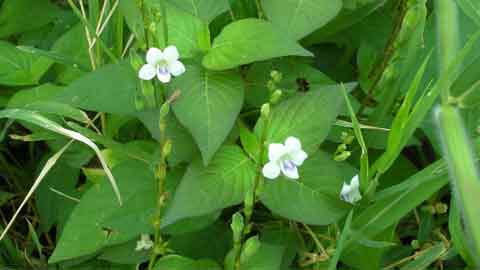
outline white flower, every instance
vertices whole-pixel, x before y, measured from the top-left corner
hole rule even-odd
[[[264,165],[262,172],[265,177],[270,179],[274,179],[278,177],[282,173],[286,176],[293,179],[298,179],[299,177],[297,166],[302,165],[304,161],[308,156],[301,148],[301,143],[297,138],[293,137],[288,137],[284,144],[273,143],[269,145],[268,153],[269,161],[268,163]]]
[[[147,51],[146,58],[147,64],[143,65],[138,74],[139,78],[143,80],[151,80],[156,76],[163,83],[168,83],[171,79],[171,75],[175,76],[179,76],[185,72],[185,67],[179,60],[179,54],[177,48],[174,46],[168,46],[163,52],[157,48],[151,48]]]
[[[152,248],[154,244],[152,240],[150,239],[150,235],[148,234],[143,234],[142,233],[141,238],[137,243],[135,250],[138,251],[144,250],[148,250]]]
[[[340,197],[343,201],[353,204],[360,200],[361,200],[362,196],[359,190],[359,179],[358,175],[355,175],[351,180],[350,185],[345,182],[344,183],[341,190]]]

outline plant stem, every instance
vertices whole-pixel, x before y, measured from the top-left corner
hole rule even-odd
[[[457,13],[457,7],[454,1],[436,0],[437,16],[437,28],[438,36],[439,58],[439,64],[438,69],[440,74],[445,75],[446,72],[456,55],[458,46],[458,29],[459,31]],[[449,80],[444,80],[441,86],[441,96],[442,104],[447,104],[450,96],[450,89]]]

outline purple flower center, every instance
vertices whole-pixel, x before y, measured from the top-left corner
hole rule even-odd
[[[291,170],[295,168],[296,167],[294,163],[290,160],[285,160],[283,163],[283,165],[286,171],[287,170]]]

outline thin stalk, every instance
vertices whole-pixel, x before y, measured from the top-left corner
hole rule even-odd
[[[166,5],[165,0],[160,0],[161,16],[162,23],[163,27],[163,32],[164,46],[167,47],[169,43],[168,38],[169,34],[168,33],[168,23],[167,18]]]
[[[241,270],[240,258],[242,247],[245,241],[246,237],[250,231],[251,225],[251,217],[252,219],[254,205],[256,201],[257,195],[257,190],[261,182],[262,178],[262,166],[266,148],[265,145],[267,137],[269,124],[270,124],[270,119],[268,115],[263,115],[260,117],[264,117],[264,123],[263,129],[261,135],[259,148],[257,160],[258,161],[257,165],[256,172],[252,189],[245,199],[245,207],[244,211],[245,215],[245,224],[246,224],[242,233],[241,247],[239,248],[235,258],[235,270]]]
[[[458,39],[459,41],[458,33],[459,28],[458,24],[457,7],[455,1],[449,0],[436,0],[437,14],[437,24],[439,55],[439,65],[438,69],[440,73],[443,76],[447,75],[446,72],[456,55],[458,48]],[[442,104],[446,104],[449,102],[450,92],[450,80],[444,80],[440,86],[441,88],[441,96]]]
[[[111,50],[107,47],[103,40],[100,38],[95,34],[95,30],[91,24],[84,17],[81,12],[78,8],[73,2],[72,0],[67,0],[67,1],[69,5],[72,9],[74,13],[81,21],[84,25],[89,31],[90,33],[94,33],[94,37],[98,39],[98,42],[101,48],[114,63],[118,62],[118,60]]]
[[[461,207],[467,231],[471,239],[470,243],[473,249],[472,253],[476,259],[476,264],[480,266],[480,229],[478,225],[480,222],[480,209],[478,206],[478,197],[480,194],[480,177],[476,162],[477,158],[472,150],[473,149],[466,131],[463,125],[463,120],[458,109],[451,105],[446,104],[438,108],[436,114],[436,118],[442,139],[444,154],[449,166],[450,178],[455,196]]]

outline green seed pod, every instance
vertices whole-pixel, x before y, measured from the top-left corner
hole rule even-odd
[[[416,249],[420,249],[420,244],[418,240],[416,239],[414,240],[412,240],[410,245],[411,245],[412,248]]]
[[[172,148],[172,141],[169,139],[168,138],[165,142],[164,146],[163,147],[162,152],[164,157],[168,157],[171,152]]]
[[[163,103],[160,109],[160,111],[159,115],[160,119],[165,119],[168,115],[170,111],[170,106],[169,102],[164,102],[166,103]]]
[[[440,214],[444,214],[448,212],[448,205],[447,205],[443,203],[439,203],[435,204],[435,207],[436,213]]]
[[[271,92],[275,91],[276,87],[276,85],[274,81],[273,80],[269,80],[267,83],[267,89]]]
[[[279,83],[281,81],[283,77],[282,73],[277,70],[272,70],[270,74],[270,76],[273,80],[275,83]]]
[[[253,236],[246,240],[243,247],[240,258],[240,262],[243,263],[247,261],[255,254],[256,254],[259,249],[261,245],[260,241],[258,237],[259,236]]]
[[[245,207],[244,211],[246,216],[248,217],[252,215],[254,204],[254,195],[252,191],[253,190],[248,190],[245,195],[244,202]]]
[[[347,160],[351,155],[351,152],[349,151],[344,151],[337,155],[335,155],[334,160],[339,162]]]
[[[261,110],[261,116],[265,118],[268,118],[270,113],[270,104],[268,103],[266,103],[262,105]]]
[[[230,226],[232,230],[234,243],[238,243],[241,242],[244,226],[244,221],[243,217],[240,213],[236,212],[232,217],[232,221]]]
[[[277,89],[277,91],[276,89],[272,95],[271,95],[270,99],[270,103],[273,104],[277,104],[280,100],[282,96],[283,92],[279,89]]]

